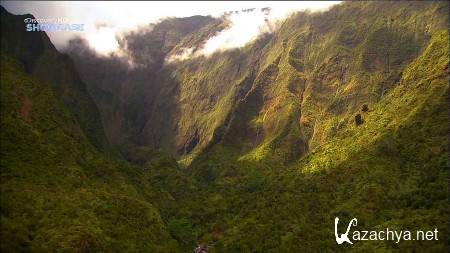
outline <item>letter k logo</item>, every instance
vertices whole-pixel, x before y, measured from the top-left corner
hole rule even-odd
[[[352,219],[349,223],[347,227],[347,229],[345,233],[339,236],[337,229],[339,219],[337,216],[335,219],[335,236],[337,244],[343,244],[341,243],[346,242],[352,244],[354,244],[349,240],[348,235],[348,234],[352,225],[352,223],[355,227],[357,224],[357,219],[355,218]]]

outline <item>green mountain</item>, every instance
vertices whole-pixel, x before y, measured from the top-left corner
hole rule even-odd
[[[134,252],[190,252],[196,244],[208,244],[210,252],[449,252],[450,233],[448,197],[449,155],[448,2],[345,2],[323,12],[299,12],[286,19],[275,32],[263,35],[244,47],[178,60],[169,60],[187,49],[198,51],[206,41],[230,25],[226,18],[194,17],[168,19],[122,36],[120,46],[126,56],[99,56],[80,39],[73,40],[63,54],[57,52],[44,33],[19,32],[24,16],[14,16],[2,9],[1,128],[1,234],[3,251]],[[360,241],[350,245],[337,245],[334,236],[334,217],[347,221],[356,216],[360,230],[439,230],[438,241]]]
[[[97,107],[87,91],[86,86],[80,78],[75,69],[73,62],[68,55],[59,53],[50,41],[45,32],[26,32],[23,19],[35,17],[28,15],[24,15],[14,16],[1,7],[2,33],[6,35],[1,37],[1,46],[2,54],[6,54],[15,59],[26,74],[30,75],[37,80],[51,86],[55,94],[74,115],[77,119],[86,135],[95,146],[100,149],[112,152],[112,148],[108,142],[103,131],[103,127]]]
[[[1,78],[1,217],[1,252],[102,252],[111,250],[125,252],[175,252],[178,244],[171,236],[157,208],[149,202],[129,180],[142,172],[142,168],[135,167],[116,158],[111,158],[111,154],[101,146],[102,128],[96,108],[67,56],[60,55],[51,44],[47,36],[43,32],[19,35],[15,32],[2,35]],[[2,25],[18,24],[19,20],[23,22],[24,16],[14,16],[8,13],[2,8]],[[48,51],[42,54],[28,49],[30,45],[40,45]],[[14,38],[24,43],[12,43]],[[54,64],[52,69],[48,64]],[[19,36],[30,36],[25,38]]]

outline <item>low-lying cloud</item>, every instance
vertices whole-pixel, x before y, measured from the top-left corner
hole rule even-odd
[[[273,20],[270,16],[270,9],[264,9],[268,11],[260,10],[254,10],[235,12],[232,13],[227,17],[231,24],[229,28],[220,32],[215,36],[206,41],[202,50],[201,51],[203,54],[208,55],[220,50],[225,50],[238,47],[243,47],[249,42],[257,38],[258,35],[265,32],[272,32],[273,28]]]
[[[323,11],[338,2],[325,2],[321,5],[317,5],[317,2],[313,5],[306,3],[302,6],[298,6],[295,8],[273,8],[269,7],[245,9],[238,11],[232,11],[224,14],[224,18],[228,20],[230,24],[228,28],[218,33],[203,44],[200,50],[194,50],[194,48],[183,48],[180,53],[169,55],[165,61],[169,63],[175,61],[185,60],[189,58],[201,56],[208,56],[216,52],[230,49],[243,47],[248,43],[253,41],[261,35],[265,33],[272,33],[275,29],[279,27],[281,22],[294,12],[303,10],[318,11]]]
[[[37,18],[44,18],[65,17],[71,22],[84,24],[85,29],[83,33],[73,33],[69,32],[59,33],[48,33],[49,37],[58,49],[62,49],[67,46],[68,42],[75,37],[81,37],[87,40],[90,46],[98,53],[105,55],[121,50],[119,38],[125,32],[156,23],[164,18],[173,17],[188,17],[197,15],[208,16],[219,18],[228,12],[228,17],[233,25],[218,34],[206,42],[202,50],[192,50],[192,53],[207,55],[220,50],[225,50],[230,48],[241,47],[263,32],[271,31],[271,25],[284,18],[291,12],[308,9],[312,11],[322,10],[339,2],[313,1],[224,1],[220,2],[196,1],[168,2],[161,1],[141,2],[118,1],[114,2],[82,1],[74,1],[60,2],[54,1],[44,2],[38,1],[34,2],[2,1],[2,5],[9,11],[15,14],[22,14],[31,13]],[[190,50],[185,50],[182,52],[186,58]],[[270,14],[266,12],[265,6],[270,8]]]

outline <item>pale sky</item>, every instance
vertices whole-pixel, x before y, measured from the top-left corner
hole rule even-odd
[[[1,1],[1,5],[14,14],[32,14],[37,18],[43,19],[64,17],[71,23],[84,24],[84,32],[79,32],[60,31],[47,33],[57,48],[63,48],[71,38],[77,35],[86,39],[91,47],[100,53],[106,54],[118,50],[116,35],[126,31],[133,30],[140,26],[144,26],[166,17],[187,17],[195,15],[210,15],[217,18],[227,11],[239,11],[243,9],[270,7],[272,9],[268,18],[272,21],[281,20],[293,12],[307,9],[314,10],[323,10],[339,2],[325,1],[314,2],[306,1],[225,1],[207,2],[203,1],[157,2],[130,2],[82,1],[64,2],[50,1],[28,2]],[[205,53],[209,53],[220,48],[229,48],[242,46],[256,36],[263,29],[265,16],[258,12],[236,16],[230,16],[233,25],[228,30],[223,32],[206,43]]]

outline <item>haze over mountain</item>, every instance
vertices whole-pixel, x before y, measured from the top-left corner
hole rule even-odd
[[[195,245],[206,244],[211,252],[448,252],[449,228],[448,184],[449,168],[448,2],[344,2],[322,12],[298,12],[274,26],[269,21],[247,43],[226,47],[226,33],[233,25],[231,16],[196,16],[167,19],[121,34],[117,53],[107,55],[96,52],[85,38],[76,38],[58,52],[44,32],[25,32],[23,21],[29,15],[12,15],[2,7],[1,130],[1,250],[7,252],[190,252]],[[361,229],[384,228],[418,230],[439,229],[439,241],[360,241],[351,246],[337,245],[333,234],[335,216],[347,221],[357,216]],[[247,15],[266,15],[269,10],[246,10]]]
[[[13,14],[33,13],[36,18],[45,19],[58,17],[63,18],[71,23],[84,23],[84,32],[65,32],[49,33],[48,35],[57,48],[60,49],[67,45],[68,41],[75,36],[79,36],[87,40],[90,46],[94,48],[98,53],[105,54],[116,52],[120,48],[117,39],[124,32],[135,30],[142,26],[146,27],[151,23],[157,23],[166,18],[180,18],[198,15],[220,17],[227,13],[232,15],[233,24],[235,28],[225,36],[228,41],[227,46],[231,46],[237,42],[248,41],[258,30],[260,25],[266,20],[275,23],[286,18],[291,13],[302,10],[324,10],[340,1],[303,1],[299,2],[293,1],[265,1],[261,2],[251,1],[230,2],[220,1],[213,2],[197,1],[180,1],[176,2],[158,1],[147,2],[143,1],[115,1],[111,2],[101,1],[32,1],[25,5],[16,1],[2,1],[2,5]],[[246,10],[262,10],[260,9],[270,10],[270,15],[263,15],[258,11],[250,13]],[[123,10],[133,14],[124,16]]]

